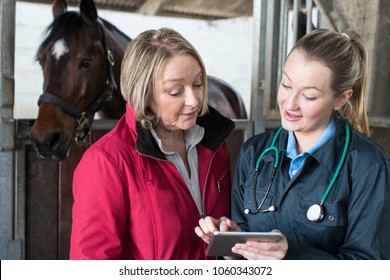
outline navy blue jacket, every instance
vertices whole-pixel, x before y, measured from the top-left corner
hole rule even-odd
[[[273,183],[262,209],[272,206],[276,207],[276,211],[249,215],[244,213],[245,207],[255,211],[253,188],[255,164],[262,151],[270,146],[276,131],[262,133],[251,138],[243,145],[235,171],[232,196],[232,218],[240,226],[242,231],[269,231],[277,229],[287,236],[289,248],[285,259],[390,259],[390,160],[379,145],[368,138],[352,130],[350,142],[345,162],[335,183],[324,204],[324,218],[318,222],[310,222],[306,217],[307,210],[313,203],[319,203],[338,165],[345,144],[345,126],[337,122],[335,135],[325,145],[312,155],[308,156],[298,174],[290,180],[288,174],[290,159],[285,156],[288,132],[283,129],[276,144],[281,157]],[[264,159],[258,176],[256,191],[258,204],[263,199],[266,187],[270,179],[274,157],[274,153],[269,153]]]

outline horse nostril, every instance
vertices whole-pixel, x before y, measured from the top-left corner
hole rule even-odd
[[[32,132],[30,135],[30,140],[33,146],[40,151],[40,153],[52,152],[56,150],[59,147],[64,136],[62,132],[54,132],[45,138],[41,140],[36,137]]]
[[[39,142],[33,133],[31,133],[30,136],[30,141],[33,147],[38,148],[39,144]]]
[[[45,142],[45,146],[52,151],[57,149],[60,144],[63,137],[63,133],[59,132],[54,132],[46,138]]]
[[[64,160],[68,154],[70,149],[69,142],[72,138],[67,137],[65,133],[61,131],[57,131],[46,135],[42,139],[38,137],[33,133],[30,134],[30,140],[32,145],[35,149],[40,157],[41,158],[48,158],[59,161]]]

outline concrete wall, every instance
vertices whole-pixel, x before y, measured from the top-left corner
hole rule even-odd
[[[97,14],[115,25],[125,33],[133,38],[145,29],[158,28],[165,26],[171,27],[182,33],[199,51],[205,62],[208,73],[225,80],[241,93],[249,114],[250,103],[252,43],[253,17],[213,21],[147,16],[132,13],[116,12],[105,10],[99,10]],[[17,1],[16,9],[15,89],[15,103],[14,114],[15,118],[36,118],[38,109],[36,103],[41,92],[42,84],[42,75],[39,64],[34,61],[35,53],[41,41],[44,29],[51,23],[52,19],[51,5],[29,3]],[[69,7],[69,9],[77,9],[77,7]]]
[[[318,0],[319,4],[323,6],[323,10],[331,19],[332,23],[337,30],[341,32],[350,27],[358,31],[364,38],[367,45],[369,56],[369,74],[367,87],[368,101],[368,113],[377,116],[390,116],[390,110],[388,94],[390,87],[390,15],[390,6],[388,0],[349,0],[345,1],[329,0]]]
[[[341,32],[350,27],[353,28],[363,36],[367,45],[369,62],[368,67],[367,98],[367,109],[370,120],[371,136],[376,142],[382,146],[386,153],[390,156],[390,107],[389,105],[390,73],[390,6],[388,0],[349,0],[345,1],[329,0],[317,0],[322,9],[330,18],[329,27],[333,27]]]

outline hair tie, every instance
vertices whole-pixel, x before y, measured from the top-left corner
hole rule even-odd
[[[345,33],[341,33],[341,35],[345,37],[349,40],[350,40],[350,36],[349,35]]]

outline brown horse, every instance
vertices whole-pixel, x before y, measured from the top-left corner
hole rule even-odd
[[[76,135],[76,141],[83,140],[91,128],[95,113],[101,118],[119,119],[125,113],[125,102],[121,96],[119,81],[121,62],[126,46],[131,39],[109,22],[98,17],[96,6],[92,0],[81,0],[80,5],[80,11],[67,11],[67,5],[65,0],[55,0],[52,7],[54,20],[46,30],[46,37],[38,49],[37,58],[42,68],[44,79],[43,92],[38,101],[39,108],[38,115],[31,130],[30,138],[32,144],[42,158],[49,158],[55,160],[64,160],[70,152],[70,145],[75,133],[79,129],[83,130],[81,134]],[[209,77],[209,103],[227,117],[234,119],[248,118],[241,97],[225,82],[214,77]]]

